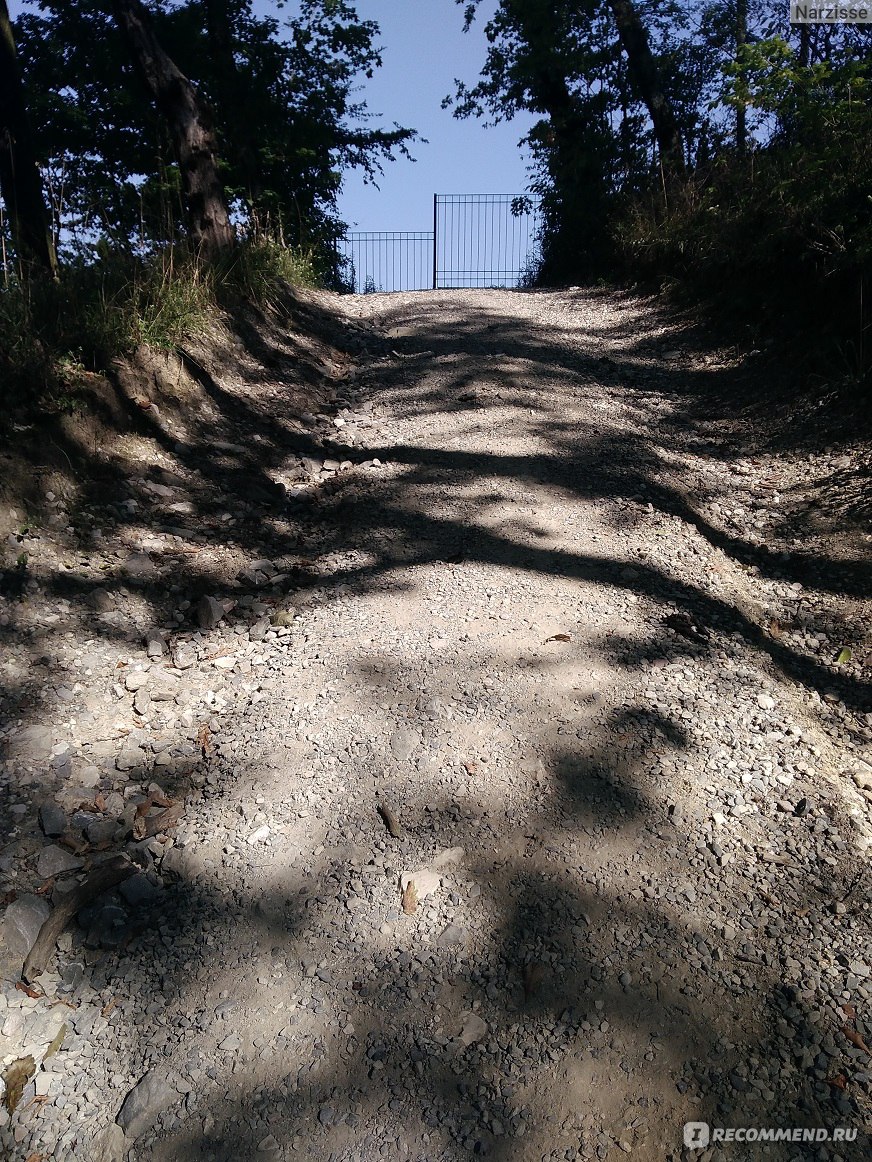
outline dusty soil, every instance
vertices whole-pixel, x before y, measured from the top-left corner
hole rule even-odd
[[[290,300],[283,320],[250,320],[203,337],[180,358],[145,354],[120,374],[110,402],[52,432],[60,458],[25,430],[6,477],[3,633],[6,846],[0,855],[5,897],[4,1066],[31,1055],[35,1071],[0,1129],[9,1158],[283,1159],[652,1159],[723,1156],[682,1147],[682,1125],[847,1128],[848,1141],[723,1147],[724,1158],[867,1158],[872,1106],[868,864],[872,835],[872,736],[868,449],[768,417],[755,359],[720,350],[649,300],[583,290],[522,293],[479,291]],[[122,850],[137,864],[129,885],[91,904],[26,991],[14,987],[49,900]],[[159,830],[168,803],[185,805],[181,822]]]

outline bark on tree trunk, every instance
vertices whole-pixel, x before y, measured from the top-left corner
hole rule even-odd
[[[220,96],[220,103],[228,139],[228,145],[238,164],[247,192],[247,199],[252,215],[256,212],[262,185],[257,155],[250,145],[250,126],[245,119],[245,86],[234,53],[233,21],[228,0],[205,0],[207,32]]]
[[[630,77],[640,98],[648,108],[664,167],[677,174],[684,170],[683,147],[676,119],[670,102],[663,89],[658,68],[650,47],[647,32],[631,0],[608,0],[627,59]]]
[[[41,269],[54,279],[58,277],[57,259],[44,194],[41,174],[37,162],[8,7],[6,0],[0,0],[0,192],[8,211],[13,241],[23,263]]]
[[[736,17],[735,40],[736,58],[737,62],[741,60],[743,50],[747,40],[748,6],[748,0],[736,0]],[[747,108],[739,93],[740,99],[736,107],[736,147],[740,156],[745,155],[747,144]]]
[[[166,120],[173,142],[180,170],[189,233],[194,246],[209,258],[233,246],[234,234],[230,221],[225,193],[218,174],[216,140],[208,107],[189,80],[184,76],[157,40],[146,9],[140,0],[114,0],[116,18],[125,37],[135,65],[159,111]]]

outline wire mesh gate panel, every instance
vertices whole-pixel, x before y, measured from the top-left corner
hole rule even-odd
[[[347,288],[356,293],[480,287],[517,287],[531,284],[539,264],[540,200],[526,195],[496,194],[435,194],[433,201],[433,230],[416,232],[398,231],[349,232],[337,240],[337,254]]]
[[[540,203],[538,199],[524,195],[498,194],[436,194],[434,198],[434,223],[433,288],[494,287],[516,287],[530,284],[535,275],[539,260]]]
[[[337,248],[340,260],[343,264],[348,287],[356,293],[428,289],[432,287],[433,233],[426,232],[350,232],[338,240]]]

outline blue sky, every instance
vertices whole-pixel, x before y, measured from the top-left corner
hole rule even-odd
[[[433,193],[521,193],[527,187],[529,155],[517,145],[531,123],[527,118],[487,129],[476,119],[459,121],[440,106],[443,98],[454,91],[454,77],[474,84],[487,54],[483,26],[496,7],[496,0],[484,0],[470,33],[463,33],[463,8],[451,0],[358,0],[355,6],[361,18],[375,20],[381,28],[384,65],[369,82],[362,78],[360,95],[381,124],[389,127],[394,121],[417,130],[428,143],[417,142],[413,148],[414,163],[403,158],[386,165],[378,189],[364,184],[359,174],[347,174],[339,211],[352,228],[364,230],[425,230],[431,227]],[[271,0],[255,0],[255,10],[281,17]],[[9,0],[13,18],[24,9],[22,0]],[[292,0],[283,11],[291,14],[299,8]]]
[[[440,106],[443,98],[454,91],[454,77],[474,84],[487,54],[483,26],[496,5],[495,0],[481,4],[481,11],[469,34],[463,32],[463,9],[452,0],[358,0],[356,7],[360,17],[375,20],[381,27],[384,65],[361,90],[370,110],[388,124],[395,121],[418,130],[429,144],[417,143],[412,150],[416,163],[401,159],[386,166],[377,190],[365,186],[358,175],[348,175],[339,208],[347,222],[361,230],[418,230],[430,228],[433,193],[520,193],[527,187],[529,155],[517,145],[531,123],[527,118],[485,129],[477,119],[458,120]]]

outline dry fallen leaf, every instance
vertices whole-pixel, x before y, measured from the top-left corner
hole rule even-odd
[[[571,636],[565,633],[559,633],[546,638],[546,643],[551,641],[567,643],[572,641]]]
[[[25,1162],[44,1162],[44,1156],[42,1153],[32,1152],[25,1160]],[[44,1095],[41,1099],[34,1099],[35,1102],[37,1100],[44,1101],[48,1095]]]
[[[10,1115],[14,1112],[20,1100],[27,1083],[36,1071],[36,1062],[32,1056],[27,1056],[11,1063],[2,1074],[6,1089],[4,1101],[7,1110]]]
[[[840,1010],[848,1020],[853,1020],[856,1018],[856,1010],[854,1006],[847,1003],[845,1003],[840,1006]]]
[[[760,857],[763,862],[785,867],[794,868],[795,866],[791,860],[786,856],[780,854],[761,852]]]
[[[100,1015],[104,1018],[108,1017],[111,1012],[114,1008],[117,1002],[117,997],[112,997],[103,1008]]]
[[[776,638],[780,638],[784,631],[779,621],[772,619],[769,624],[769,631],[770,635]]]
[[[467,773],[467,774],[471,776],[476,774],[478,770],[477,764],[473,762],[464,762],[463,766]]]
[[[868,1047],[860,1034],[845,1024],[842,1028],[842,1033],[855,1047],[868,1054],[872,1053]]]
[[[137,814],[132,824],[131,833],[133,840],[140,841],[146,838],[147,824],[144,816]]]
[[[33,988],[21,981],[20,981],[15,984],[15,989],[24,993],[31,999],[39,999],[44,995],[38,990]]]
[[[829,1086],[844,1091],[847,1087],[847,1080],[843,1074],[839,1074],[827,1080]]]
[[[58,1052],[68,1032],[68,1027],[65,1022],[60,1027],[57,1033],[43,1056],[43,1061],[47,1061]]]
[[[211,751],[211,737],[208,725],[202,724],[199,728],[197,737],[197,741],[205,758]]]
[[[140,840],[150,837],[157,836],[168,829],[176,827],[183,813],[184,805],[181,801],[169,800],[171,806],[163,809],[155,815],[148,814],[154,804],[151,795],[146,802],[138,806],[132,827],[132,834],[135,840]]]
[[[76,855],[81,855],[85,853],[89,850],[89,845],[82,839],[76,836],[72,832],[68,832],[57,839],[58,844],[66,848],[71,851]]]
[[[417,893],[415,889],[414,882],[410,880],[406,886],[402,893],[402,909],[405,915],[411,915],[415,912],[418,901]]]
[[[400,825],[396,815],[390,807],[386,803],[382,803],[377,806],[378,813],[388,829],[389,834],[395,838],[399,838],[402,834]]]

